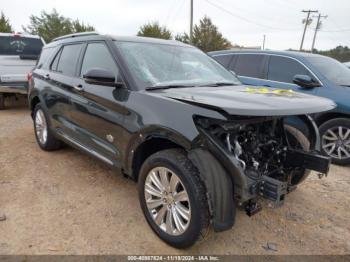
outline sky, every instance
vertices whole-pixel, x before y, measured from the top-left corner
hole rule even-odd
[[[350,45],[350,0],[225,0],[194,0],[194,23],[198,23],[200,19],[207,15],[219,29],[222,34],[234,44],[245,46],[261,46],[264,34],[266,38],[265,47],[269,49],[284,50],[289,48],[298,49],[301,41],[303,30],[302,20],[307,16],[300,11],[309,9],[316,10],[323,15],[329,16],[322,20],[323,25],[317,36],[315,48],[322,50],[330,49],[340,45]],[[28,25],[30,14],[39,15],[42,10],[51,11],[54,7],[60,14],[73,19],[78,19],[95,27],[98,32],[119,35],[135,35],[141,25],[150,22],[157,21],[162,25],[167,26],[174,34],[189,31],[190,17],[190,0],[100,0],[96,1],[80,0],[32,0],[28,1],[10,0],[1,0],[0,8],[10,20],[11,23],[16,31],[22,31],[22,25]],[[312,24],[308,27],[303,49],[310,50],[317,18],[313,18]]]

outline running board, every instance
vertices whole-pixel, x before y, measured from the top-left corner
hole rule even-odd
[[[62,132],[63,131],[57,130],[57,132],[56,132],[58,135],[69,143],[70,143],[74,146],[95,157],[112,166],[114,166],[114,165],[113,161],[107,158],[101,154],[92,149],[85,146],[80,143],[74,139],[67,135]]]

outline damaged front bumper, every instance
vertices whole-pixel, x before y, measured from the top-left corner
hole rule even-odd
[[[275,206],[282,206],[286,195],[296,187],[292,185],[288,181],[284,181],[268,176],[264,175],[256,179],[246,175],[245,171],[238,159],[234,155],[229,152],[211,135],[205,129],[198,126],[198,129],[204,139],[202,139],[202,143],[218,160],[232,179],[233,187],[233,193],[235,201],[240,205],[246,206],[246,211],[250,216],[260,210],[259,206],[255,204],[260,196],[274,202]],[[330,164],[330,158],[324,156],[319,153],[320,145],[320,139],[317,127],[313,121],[309,116],[300,116],[300,118],[305,124],[309,130],[310,151],[308,152],[301,150],[287,149],[284,165],[285,168],[297,168],[316,171],[320,177],[328,173]]]

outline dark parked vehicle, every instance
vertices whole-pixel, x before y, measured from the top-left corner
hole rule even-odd
[[[234,71],[243,84],[258,86],[272,87],[284,89],[290,89],[331,99],[336,102],[337,106],[334,110],[324,113],[316,114],[313,116],[319,128],[322,142],[322,149],[323,153],[331,157],[333,162],[337,164],[350,164],[350,70],[345,66],[334,59],[319,55],[301,52],[283,51],[221,51],[211,52],[210,55],[216,60],[228,69]]]
[[[27,95],[28,91],[28,84],[27,75],[33,68],[44,44],[44,41],[38,36],[15,33],[0,33],[0,109],[4,109],[5,105],[5,98],[10,96],[19,95]]]
[[[279,94],[272,92],[268,94],[246,88],[228,71],[200,50],[176,41],[134,37],[118,37],[87,33],[62,37],[45,46],[30,81],[29,103],[34,122],[35,136],[40,147],[47,151],[59,149],[63,142],[75,147],[93,156],[138,182],[140,204],[149,225],[161,239],[178,248],[188,247],[207,232],[210,223],[216,231],[228,230],[233,226],[237,204],[243,207],[250,216],[261,210],[258,200],[261,196],[267,198],[281,205],[286,195],[308,176],[310,170],[315,170],[321,174],[327,174],[330,159],[317,153],[320,141],[317,128],[307,114],[334,109],[334,103],[327,99],[297,93]],[[284,124],[284,116],[297,115],[307,126],[313,135],[309,141],[297,130]]]

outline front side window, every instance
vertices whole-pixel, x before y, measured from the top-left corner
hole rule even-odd
[[[256,78],[263,78],[263,71],[265,60],[266,55],[247,54],[243,54],[241,55],[237,55],[236,61],[234,66],[232,69],[237,75]]]
[[[293,83],[293,79],[295,75],[307,75],[313,78],[309,71],[305,68],[302,64],[295,60],[287,57],[277,56],[271,56],[270,59],[268,70],[268,80],[270,80],[288,83]]]
[[[236,84],[241,83],[233,75],[213,59],[199,50],[193,47],[153,43],[132,42],[116,41],[115,43],[141,90],[149,86],[169,85],[178,85],[197,86],[220,82],[226,82]]]
[[[114,72],[115,74],[115,78],[117,79],[118,74],[118,70],[116,65],[109,51],[105,45],[106,44],[100,43],[90,43],[87,47],[84,57],[81,70],[80,76],[83,77],[84,74],[88,71],[93,68],[99,68]]]
[[[316,57],[308,57],[307,60],[323,75],[329,80],[333,83],[337,85],[348,86],[350,86],[350,70],[343,64],[332,58],[323,56],[318,56]]]
[[[74,44],[70,45],[66,45],[61,49],[60,54],[57,55],[51,66],[51,69],[58,72],[68,76],[74,76],[81,48],[82,44]],[[57,68],[53,66],[57,63],[58,61]]]

